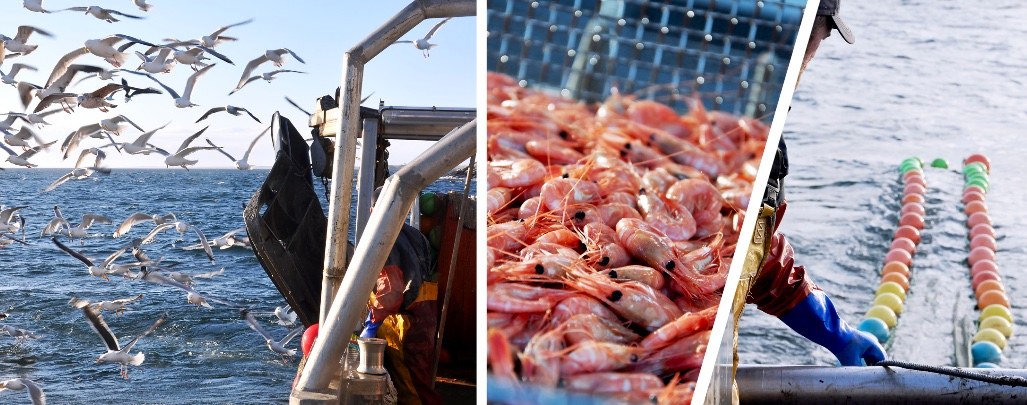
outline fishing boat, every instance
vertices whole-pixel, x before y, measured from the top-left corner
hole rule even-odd
[[[418,373],[429,373],[445,403],[473,403],[475,396],[475,215],[472,195],[473,170],[467,170],[458,181],[450,173],[466,160],[474,165],[476,112],[473,108],[404,107],[379,104],[377,109],[360,106],[364,65],[426,18],[475,16],[475,0],[415,0],[343,55],[343,79],[335,95],[320,98],[308,122],[315,136],[309,147],[293,124],[276,113],[272,125],[277,157],[265,181],[244,210],[246,226],[259,262],[305,326],[318,325],[316,339],[299,364],[289,403],[388,403],[390,379],[381,374],[381,342],[354,345],[354,330],[367,316],[368,298],[405,223],[422,230],[436,248],[437,278],[423,281],[420,291],[436,291],[437,320],[433,364],[418,364]],[[387,141],[398,139],[434,142],[420,156],[389,174]],[[448,182],[460,181],[463,192],[423,193],[430,185],[448,174]],[[326,216],[315,191],[315,176],[323,181],[328,204]],[[363,144],[357,173],[357,139]],[[360,357],[360,365],[354,373],[352,360]],[[375,200],[374,189],[379,188],[381,195]]]

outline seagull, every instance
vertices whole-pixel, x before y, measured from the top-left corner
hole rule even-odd
[[[102,215],[89,213],[83,214],[81,222],[73,228],[70,224],[63,216],[58,206],[53,207],[55,218],[51,220],[41,233],[41,235],[47,235],[60,234],[65,235],[71,238],[81,238],[87,236],[87,230],[93,223],[110,224],[111,220],[107,217]]]
[[[14,116],[22,119],[30,124],[38,125],[37,127],[44,125],[50,125],[50,123],[45,121],[45,117],[64,110],[60,108],[56,108],[42,113],[18,113],[12,112],[5,115]],[[6,114],[0,114],[1,116]]]
[[[244,232],[246,228],[239,228],[208,241],[208,246],[212,248],[216,247],[222,250],[237,246],[242,246],[242,244],[236,240],[235,235],[240,232]],[[205,248],[201,245],[197,244],[182,247],[183,250],[196,250]]]
[[[190,160],[185,157],[200,150],[208,150],[217,149],[217,146],[201,147],[203,146],[193,147],[189,147],[189,144],[209,128],[209,126],[207,126],[185,139],[174,154],[167,155],[164,162],[169,167],[174,166],[178,166],[188,170],[188,166],[195,165],[199,160]]]
[[[225,56],[211,49],[201,45],[195,45],[195,46],[186,50],[180,50],[174,49],[174,52],[173,56],[175,61],[189,66],[195,71],[197,71],[196,64],[204,68],[207,64],[203,62],[209,59],[204,54],[208,53],[230,64],[234,65],[234,62]],[[185,43],[178,43],[176,44],[166,44],[163,46],[172,46]]]
[[[222,27],[215,31],[211,35],[203,36],[196,43],[212,49],[219,44],[226,41],[236,41],[238,38],[224,36],[220,35],[228,29],[234,27],[247,24],[253,21],[252,17],[251,19]]]
[[[96,263],[82,254],[70,248],[59,241],[56,237],[52,237],[51,239],[56,246],[78,260],[85,264],[90,275],[109,281],[107,267],[111,263],[126,251],[127,247],[122,248],[110,255],[100,263]]]
[[[11,207],[1,210],[0,211],[0,232],[7,233],[14,233],[23,228],[23,219],[17,222],[13,222],[15,217],[22,219],[18,213],[16,212],[29,206],[18,206],[16,207]],[[0,320],[4,319],[0,316]]]
[[[312,114],[301,107],[295,102],[288,97],[285,97],[285,100],[290,104],[302,112],[306,115],[310,116]]]
[[[91,73],[100,73],[104,71],[102,68],[90,65],[70,64],[57,74],[53,73],[45,86],[40,86],[23,81],[18,83],[17,87],[19,92],[20,99],[24,107],[27,107],[33,95],[40,100],[52,94],[65,92],[75,75],[80,72]]]
[[[254,69],[265,62],[272,61],[275,67],[281,67],[284,63],[283,55],[287,53],[300,62],[306,64],[300,57],[290,50],[286,48],[280,48],[282,49],[268,50],[262,55],[250,61],[244,69],[236,88],[236,91],[244,85]]]
[[[176,215],[172,213],[161,215],[151,215],[140,212],[136,212],[131,215],[122,222],[112,236],[117,238],[127,233],[135,225],[143,222],[152,221],[157,225],[175,222],[177,221]]]
[[[290,306],[288,305],[282,307],[280,306],[275,308],[274,314],[278,319],[277,324],[288,327],[295,325],[297,320],[297,316],[295,312],[293,312]]]
[[[237,107],[228,105],[225,107],[216,107],[212,108],[203,114],[196,122],[197,123],[205,119],[209,116],[215,113],[225,111],[232,115],[237,116],[241,115],[241,112],[245,112],[247,114],[252,118],[259,123],[263,123],[247,109],[242,107]]]
[[[149,139],[159,130],[167,126],[171,122],[155,129],[145,132],[137,137],[132,143],[120,143],[121,147],[124,152],[130,154],[139,154],[148,155],[152,152],[156,152],[160,153],[160,149],[149,143]]]
[[[4,138],[4,142],[12,146],[18,146],[23,148],[23,150],[27,150],[31,148],[30,144],[27,142],[31,139],[36,141],[40,145],[45,145],[46,143],[33,131],[27,126],[23,126],[16,134],[5,133]]]
[[[31,71],[38,71],[35,67],[28,65],[20,63],[16,63],[11,66],[11,70],[6,74],[0,71],[0,82],[11,85],[16,87],[18,82],[14,77],[23,69]]]
[[[253,166],[248,163],[248,159],[255,145],[259,139],[269,132],[270,127],[263,130],[260,134],[251,141],[250,145],[241,159],[236,160],[233,156],[223,150],[208,139],[207,138],[207,143],[212,146],[235,163],[237,169],[242,170],[250,170]]]
[[[128,379],[128,365],[138,366],[143,363],[145,356],[141,351],[131,355],[130,351],[139,339],[150,334],[166,321],[166,314],[157,319],[151,326],[131,340],[124,348],[120,346],[118,340],[100,314],[94,310],[88,301],[72,298],[69,304],[76,308],[81,309],[94,331],[98,333],[106,345],[107,352],[98,357],[97,362],[115,362],[121,364],[121,376]]]
[[[174,271],[167,273],[167,277],[168,277],[183,284],[191,287],[193,285],[194,279],[211,279],[215,276],[222,275],[226,269],[222,268],[220,270],[204,273],[193,275],[191,276],[185,273]]]
[[[2,40],[7,51],[12,52],[19,53],[22,55],[27,55],[37,49],[38,45],[28,45],[27,42],[30,35],[35,32],[47,37],[53,37],[53,35],[48,32],[32,26],[24,25],[18,27],[18,31],[14,38],[11,38],[4,35],[0,34],[0,40]]]
[[[48,192],[53,190],[70,180],[83,180],[90,177],[95,173],[110,174],[111,169],[100,166],[101,161],[106,158],[106,154],[101,150],[97,148],[91,148],[83,150],[73,170],[57,179],[44,189],[43,192]],[[93,166],[80,167],[81,164],[90,153],[96,156]]]
[[[42,8],[42,0],[23,0],[23,7],[31,11],[43,13],[52,13],[52,11],[46,10]],[[61,9],[57,11],[62,11]]]
[[[160,73],[170,73],[176,63],[175,58],[168,58],[172,51],[172,48],[161,48],[157,55],[151,58],[138,51],[134,52],[143,62],[138,66],[136,70],[143,70],[149,73],[155,74]]]
[[[187,231],[192,230],[197,234],[201,246],[205,246],[204,250],[211,262],[214,262],[214,256],[207,239],[200,229],[183,221],[178,221],[174,222],[167,222],[158,225],[153,229],[142,239],[142,243],[145,244],[151,243],[155,238],[158,233],[170,229],[174,229],[180,234],[180,238]]]
[[[103,112],[109,112],[109,108],[113,108],[118,106],[109,103],[105,99],[116,91],[125,90],[123,84],[110,83],[92,92],[80,94],[70,93],[57,93],[44,97],[37,105],[33,112],[38,112],[49,106],[52,102],[61,101],[68,97],[76,97],[78,106],[88,109],[98,109]]]
[[[133,2],[141,11],[148,12],[153,6],[149,4],[146,3],[146,0],[133,0]]]
[[[2,331],[15,339],[17,343],[20,343],[27,339],[38,339],[40,337],[27,330],[23,329],[19,329],[9,325],[3,325],[0,329]]]
[[[445,19],[434,26],[423,38],[414,40],[412,41],[406,40],[397,41],[393,43],[409,43],[413,44],[415,48],[422,51],[424,58],[428,58],[430,49],[438,45],[429,42],[429,41],[442,25],[449,21],[452,17]]]
[[[274,75],[281,73],[298,73],[305,74],[306,72],[291,70],[284,69],[280,69],[269,72],[266,72],[261,74],[250,77],[244,81],[241,81],[239,85],[228,94],[231,95],[238,91],[247,84],[254,81],[259,79],[263,79],[268,82],[272,81],[274,79]]]
[[[11,155],[7,157],[6,161],[16,165],[31,168],[37,166],[27,160],[32,157],[41,150],[57,142],[55,141],[50,143],[37,146],[26,150],[20,154],[18,154],[0,142],[0,147]]]
[[[0,392],[7,390],[15,390],[19,391],[27,389],[32,405],[46,405],[46,399],[45,394],[37,384],[31,380],[26,378],[16,378],[4,381],[0,381]]]
[[[207,66],[192,74],[187,80],[186,86],[181,96],[173,89],[164,84],[151,75],[147,74],[150,79],[158,83],[162,87],[174,98],[176,107],[181,108],[192,107],[198,105],[193,103],[190,99],[192,91],[198,78],[204,74],[217,64],[213,64]]]
[[[237,308],[241,307],[235,304],[208,296],[204,296],[188,285],[152,270],[145,266],[141,268],[140,273],[136,278],[149,283],[171,286],[181,289],[187,293],[187,303],[208,308],[213,308],[208,302],[213,302],[227,306]]]
[[[294,338],[302,333],[304,329],[299,327],[290,331],[280,341],[275,341],[270,334],[263,329],[258,322],[248,310],[242,309],[241,314],[250,328],[257,332],[263,337],[268,348],[276,353],[286,356],[292,357],[296,355],[296,349],[286,349],[285,346]]]
[[[57,63],[47,82],[47,88],[59,77],[65,73],[75,59],[88,53],[91,53],[102,58],[115,67],[120,68],[127,58],[124,52],[114,48],[114,45],[123,40],[128,40],[130,45],[136,43],[143,44],[149,46],[157,46],[151,43],[126,35],[120,34],[116,34],[100,39],[92,39],[86,40],[83,47],[72,51],[62,57]]]
[[[109,119],[102,119],[99,123],[100,128],[106,131],[116,134],[120,135],[121,124],[126,123],[130,124],[141,132],[145,132],[141,127],[136,124],[124,115],[119,115]]]
[[[112,69],[110,70],[99,68],[99,71],[85,76],[74,84],[77,85],[86,80],[92,78],[97,77],[102,80],[106,81],[113,80],[116,73],[120,71],[120,69]]]
[[[145,88],[138,88],[130,86],[126,80],[122,78],[121,82],[122,88],[126,91],[125,98],[126,102],[130,101],[132,97],[141,94],[163,94],[163,92],[152,87]]]
[[[110,23],[121,21],[113,16],[115,15],[135,19],[142,19],[145,17],[130,15],[111,9],[107,9],[97,6],[89,6],[87,7],[71,7],[63,10],[78,11],[82,11],[93,16],[98,19],[103,20]]]
[[[63,159],[68,159],[75,151],[83,138],[88,137],[100,139],[104,139],[105,136],[116,148],[117,145],[109,133],[101,132],[101,124],[89,124],[79,128],[68,135],[63,142],[61,147],[61,151],[64,152]]]
[[[96,311],[101,313],[104,311],[114,311],[116,315],[120,316],[127,308],[128,304],[141,300],[143,297],[143,293],[131,298],[120,299],[109,301],[102,301],[91,305]]]

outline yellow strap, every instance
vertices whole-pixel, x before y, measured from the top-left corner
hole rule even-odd
[[[743,267],[739,282],[738,288],[733,298],[732,311],[734,321],[733,328],[733,342],[732,346],[733,354],[732,381],[732,404],[738,404],[737,386],[734,381],[734,377],[738,364],[738,332],[739,322],[752,284],[762,267],[766,255],[770,248],[771,234],[771,221],[775,214],[775,209],[764,203],[759,213],[749,248],[744,259]]]

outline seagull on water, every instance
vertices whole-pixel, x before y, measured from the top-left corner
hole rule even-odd
[[[166,314],[157,319],[153,324],[123,347],[119,345],[118,340],[100,314],[92,307],[88,301],[72,298],[69,304],[76,308],[81,309],[93,330],[97,332],[103,340],[108,351],[98,357],[97,362],[112,362],[121,364],[121,374],[123,378],[128,379],[128,365],[138,366],[143,363],[145,356],[141,351],[131,355],[130,351],[139,339],[152,333],[166,321]]]
[[[160,232],[170,229],[176,230],[179,234],[180,238],[188,231],[192,230],[197,234],[201,246],[205,246],[204,250],[211,262],[214,262],[214,256],[207,239],[200,229],[183,221],[178,221],[174,222],[168,222],[158,225],[153,229],[140,241],[144,244],[151,243]]]
[[[248,163],[248,159],[254,147],[259,139],[269,132],[270,127],[263,130],[259,135],[252,140],[248,148],[242,158],[238,160],[208,139],[206,140],[208,144],[216,148],[221,153],[230,159],[235,164],[237,169],[242,170],[250,170],[253,166]]]
[[[111,9],[107,9],[97,6],[89,6],[87,7],[71,7],[63,10],[74,11],[81,11],[98,19],[111,23],[121,21],[115,17],[115,15],[134,19],[142,19],[145,17],[136,16],[127,14]]]
[[[453,17],[449,17],[438,23],[422,38],[414,40],[400,40],[393,43],[409,43],[413,44],[415,48],[422,51],[424,58],[428,58],[430,49],[431,49],[439,44],[430,43],[429,41],[442,25],[449,21]]]
[[[156,214],[152,215],[140,212],[136,212],[131,215],[122,222],[112,236],[117,238],[127,233],[135,225],[144,222],[152,221],[156,225],[160,225],[166,223],[172,223],[177,221],[176,215],[172,213],[161,215]]]
[[[107,267],[128,249],[126,246],[108,256],[102,263],[96,263],[82,254],[70,248],[59,241],[56,237],[52,237],[51,239],[56,246],[74,258],[84,263],[85,264],[90,275],[101,278],[107,281],[111,281],[107,278],[108,271]]]
[[[286,356],[292,357],[296,355],[296,349],[286,349],[285,347],[290,341],[303,332],[303,328],[299,327],[290,331],[280,340],[276,341],[268,332],[263,329],[259,323],[247,309],[242,309],[241,314],[250,328],[259,333],[263,338],[268,348],[276,353]]]
[[[172,98],[174,98],[175,106],[179,108],[193,107],[199,105],[194,103],[190,100],[191,94],[198,78],[204,74],[217,64],[211,64],[195,72],[188,78],[182,95],[181,95],[173,89],[164,84],[151,75],[145,74],[149,78],[157,83],[167,91]]]
[[[118,299],[109,301],[103,301],[92,304],[93,308],[100,313],[104,311],[114,311],[117,316],[119,316],[127,309],[127,305],[140,300],[144,297],[142,293],[134,297],[122,299]]]
[[[286,48],[279,48],[281,49],[268,50],[262,55],[252,60],[246,65],[235,90],[232,92],[236,91],[246,84],[250,78],[251,73],[260,65],[268,61],[272,61],[275,67],[281,67],[285,62],[283,57],[285,54],[289,54],[298,61],[305,64],[305,61],[292,51]],[[270,80],[269,78],[265,78],[265,80]]]
[[[14,38],[11,38],[4,35],[0,34],[0,40],[2,40],[7,51],[27,55],[37,49],[39,45],[28,45],[27,43],[29,36],[33,33],[38,33],[41,35],[52,38],[54,36],[46,31],[32,26],[24,25],[18,27],[18,31]]]
[[[0,392],[7,390],[14,390],[16,391],[27,390],[32,405],[46,405],[46,399],[45,394],[42,390],[34,381],[26,378],[16,378],[3,381],[0,381]]]
[[[238,91],[247,84],[256,80],[261,79],[270,82],[275,79],[274,75],[281,73],[298,73],[305,74],[306,72],[284,69],[279,69],[250,77],[244,81],[241,81],[237,86],[237,87],[228,94],[231,95]]]
[[[21,63],[16,63],[11,65],[11,69],[8,73],[4,73],[0,70],[0,82],[11,85],[16,87],[18,82],[15,77],[21,70],[38,71],[35,67]]]
[[[263,123],[247,109],[242,107],[238,107],[230,105],[228,105],[224,107],[216,107],[212,108],[203,114],[196,122],[197,123],[205,119],[209,116],[215,113],[223,111],[235,116],[240,116],[243,111],[252,118],[259,123]]]
[[[199,136],[209,128],[209,125],[185,139],[174,154],[166,155],[165,164],[169,167],[174,166],[178,166],[188,170],[188,166],[195,165],[199,160],[190,160],[185,157],[200,150],[212,150],[218,148],[215,146],[202,147],[204,146],[190,147],[189,145],[193,140]]]
[[[54,205],[53,209],[55,216],[42,231],[40,235],[50,235],[59,234],[68,236],[70,238],[82,238],[86,236],[88,230],[94,223],[107,224],[113,223],[108,217],[102,215],[89,213],[83,214],[81,222],[77,225],[72,227],[62,214],[58,206]]]

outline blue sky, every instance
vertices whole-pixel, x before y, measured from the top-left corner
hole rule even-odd
[[[172,122],[150,140],[164,149],[175,149],[185,137],[211,124],[205,135],[238,159],[263,127],[248,117],[218,113],[199,123],[193,123],[209,108],[229,104],[249,109],[266,124],[276,109],[292,120],[303,134],[308,134],[307,117],[284,101],[285,95],[312,111],[316,97],[334,93],[341,77],[341,55],[409,3],[404,1],[373,2],[236,0],[196,1],[151,0],[155,8],[143,13],[128,0],[102,2],[102,6],[128,14],[147,17],[141,20],[126,19],[110,24],[80,12],[67,11],[51,14],[29,12],[16,0],[6,0],[0,7],[0,32],[13,38],[19,25],[31,25],[51,32],[54,39],[34,34],[28,43],[41,45],[30,55],[6,60],[0,69],[6,72],[14,62],[38,67],[38,72],[22,71],[17,79],[43,85],[56,61],[88,40],[121,33],[152,42],[167,38],[194,39],[230,24],[254,18],[251,24],[231,28],[222,35],[236,36],[240,41],[223,43],[215,49],[233,60],[235,66],[220,62],[198,81],[191,100],[201,106],[177,109],[168,95],[142,95],[125,104],[120,94],[115,97],[120,106],[107,113],[77,108],[74,114],[57,113],[47,118],[53,125],[37,130],[45,140],[61,140],[78,127],[123,113],[146,130]],[[431,41],[439,44],[427,59],[409,44],[392,45],[367,65],[364,76],[364,94],[375,93],[365,105],[376,107],[380,98],[388,105],[409,106],[475,107],[475,23],[473,17],[454,18],[439,30]],[[238,81],[245,65],[268,49],[289,48],[305,60],[306,65],[287,57],[284,69],[301,70],[307,74],[280,73],[273,82],[254,81],[232,96],[226,95]],[[112,167],[164,167],[162,156],[109,155],[108,164]],[[389,163],[407,163],[429,144],[423,142],[394,140]],[[252,165],[269,166],[273,161],[273,150],[268,136],[260,140],[249,160]],[[0,89],[0,112],[23,111],[15,89],[4,84]],[[171,72],[156,77],[180,92],[192,70],[180,64]],[[200,151],[190,157],[201,160],[197,167],[230,167],[231,161],[213,151]],[[72,167],[74,160],[62,161],[57,147],[32,159],[43,167]],[[45,0],[44,7],[51,10],[94,4],[65,0]],[[438,20],[425,20],[403,39],[422,37]],[[89,92],[107,83],[93,78],[68,91]],[[109,69],[113,67],[94,55],[84,55],[74,62],[94,65]],[[134,87],[157,86],[144,77],[122,73]],[[123,131],[119,142],[131,142],[140,132],[133,129]],[[133,69],[141,62],[132,54],[123,68]],[[269,62],[255,70],[255,74],[275,69]],[[0,167],[11,167],[10,163],[0,163]]]

